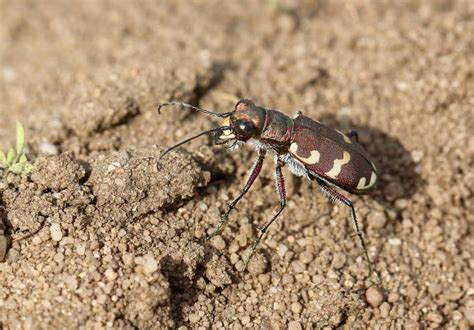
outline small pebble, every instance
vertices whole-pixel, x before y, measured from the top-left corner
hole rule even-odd
[[[422,159],[424,155],[424,152],[421,150],[414,150],[411,152],[411,156],[412,160],[416,163],[419,163]]]
[[[117,274],[113,269],[109,268],[104,272],[105,277],[110,281],[112,281],[116,279],[117,278]]]
[[[145,272],[145,273],[150,274],[154,272],[158,269],[158,264],[156,260],[152,254],[148,254],[143,257],[144,259],[143,267]]]
[[[461,312],[457,310],[455,310],[452,315],[452,319],[457,322],[458,321],[462,320],[463,316]]]
[[[45,141],[46,142],[42,142],[39,146],[39,149],[40,153],[44,153],[44,154],[53,156],[54,155],[58,155],[59,153],[58,147],[55,145],[49,142]]]
[[[238,261],[234,266],[237,271],[241,272],[245,269],[245,265],[243,261]]]
[[[19,251],[13,248],[9,249],[7,255],[7,260],[10,262],[15,262],[19,260],[20,256],[20,255]]]
[[[397,302],[399,298],[399,294],[397,293],[391,292],[393,293],[389,293],[387,299],[388,302],[391,303]]]
[[[474,327],[474,305],[470,306],[469,306],[465,309],[464,314],[468,322],[469,326]]]
[[[259,282],[263,285],[268,285],[269,282],[270,284],[270,280],[271,278],[269,274],[260,274],[258,277]]]
[[[64,260],[64,255],[61,253],[56,253],[53,258],[53,260],[59,264],[62,264]]]
[[[281,244],[278,248],[278,252],[277,250],[278,255],[282,258],[284,257],[288,250],[288,247],[285,245]]]
[[[76,253],[81,256],[83,256],[85,253],[85,246],[82,244],[76,244]]]
[[[62,240],[63,234],[61,228],[61,226],[57,223],[53,223],[50,227],[50,233],[52,240],[58,242]]]
[[[234,241],[230,243],[228,251],[232,254],[237,252],[239,249],[240,248],[237,242],[235,241]]]
[[[248,270],[250,274],[256,275],[264,273],[267,268],[268,264],[268,262],[266,258],[263,254],[259,253],[256,253],[250,260],[248,266]]]
[[[295,279],[293,275],[286,273],[284,274],[283,275],[282,280],[282,284],[284,285],[288,285],[294,283]]]
[[[241,321],[244,326],[250,323],[251,320],[249,316],[248,315],[244,315],[241,319]]]
[[[336,312],[334,315],[333,314],[329,320],[329,323],[334,326],[339,325],[341,323],[343,318],[343,314],[340,312]]]
[[[240,259],[239,255],[235,253],[232,253],[230,256],[230,263],[233,265],[235,265]]]
[[[291,305],[291,309],[293,313],[297,314],[301,313],[302,309],[303,309],[302,305],[298,302],[293,302]]]
[[[408,203],[407,199],[403,198],[402,198],[395,200],[395,207],[400,210],[406,209],[407,205],[408,207]]]
[[[285,302],[281,300],[278,300],[273,303],[273,308],[275,311],[279,311],[281,312],[285,310],[286,310],[286,304]]]
[[[239,233],[236,238],[236,240],[240,247],[244,247],[247,246],[248,241],[247,237],[244,232],[239,232]]]
[[[70,290],[76,290],[78,286],[78,281],[76,277],[77,276],[71,275],[66,278],[66,283]]]
[[[226,246],[226,244],[224,240],[221,236],[216,236],[211,239],[211,243],[213,247],[220,251],[224,250]]]
[[[367,289],[366,294],[365,292],[366,299],[370,306],[374,308],[379,307],[382,303],[384,301],[384,297],[383,293],[381,289],[374,285]]]
[[[192,314],[189,314],[188,318],[190,322],[194,324],[198,322],[201,318],[198,314],[194,313],[190,313]]]
[[[302,330],[303,328],[300,322],[296,321],[290,321],[288,324],[288,329],[291,330]]]
[[[391,238],[388,240],[388,244],[392,245],[393,246],[399,246],[403,243],[402,242],[399,238]]]
[[[107,168],[107,172],[111,172],[116,170],[117,169],[121,167],[121,164],[117,162],[112,162],[114,163],[109,164]]]
[[[367,223],[371,226],[376,229],[380,229],[384,227],[387,221],[387,218],[384,212],[378,211],[371,211],[367,216]]]
[[[42,242],[41,237],[38,235],[37,235],[33,237],[32,242],[35,245],[40,245]]]
[[[310,251],[305,251],[300,254],[299,258],[303,263],[308,264],[314,259],[314,257],[313,253],[309,252]]]
[[[303,273],[306,269],[306,265],[302,262],[299,260],[294,260],[291,264],[292,267],[295,273]]]
[[[208,205],[203,202],[200,202],[199,205],[200,210],[204,212],[207,211],[208,207]]]
[[[406,289],[406,296],[414,300],[417,298],[418,294],[418,289],[413,286],[411,286]]]
[[[385,302],[383,302],[380,306],[380,316],[383,318],[387,318],[389,314],[391,307],[389,303]]]
[[[344,265],[346,262],[346,258],[345,254],[341,253],[336,253],[333,258],[331,266],[335,269],[341,269]]]
[[[443,317],[440,313],[436,312],[430,312],[426,315],[426,319],[431,322],[439,324],[442,323],[443,319]]]

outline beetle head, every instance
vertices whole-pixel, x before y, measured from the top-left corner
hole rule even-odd
[[[157,108],[158,114],[163,107],[177,105],[186,108],[190,108],[196,111],[209,115],[226,119],[221,125],[222,126],[201,132],[170,147],[165,150],[160,157],[161,160],[166,154],[180,146],[201,136],[209,134],[214,134],[217,143],[221,144],[230,141],[236,142],[240,141],[244,142],[253,137],[258,137],[262,130],[265,122],[266,110],[256,106],[251,100],[241,99],[236,105],[234,110],[230,112],[218,113],[199,108],[199,107],[177,101],[166,102],[158,105]]]
[[[238,101],[232,114],[222,122],[221,126],[230,126],[230,129],[222,132],[218,137],[219,140],[227,140],[234,139],[245,142],[246,141],[253,137],[258,137],[263,129],[266,115],[266,111],[262,108],[257,106],[251,101],[247,99],[243,99]]]

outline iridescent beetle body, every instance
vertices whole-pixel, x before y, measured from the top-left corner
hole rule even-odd
[[[358,194],[365,194],[370,192],[375,186],[377,178],[375,165],[371,162],[367,153],[358,142],[355,138],[352,138],[343,133],[329,128],[303,115],[300,115],[294,119],[295,126],[293,135],[289,150],[292,156],[302,162],[309,171],[335,185],[351,193]]]
[[[261,230],[261,233],[253,246],[248,261],[253,254],[257,245],[268,228],[276,219],[286,206],[286,193],[281,168],[287,165],[292,173],[318,182],[324,195],[336,202],[342,203],[349,207],[371,271],[372,266],[356,217],[355,210],[351,201],[339,192],[336,188],[355,194],[365,194],[371,192],[375,186],[377,181],[376,169],[368,154],[358,142],[357,134],[353,131],[347,134],[330,128],[314,120],[299,113],[293,118],[274,110],[270,110],[257,106],[250,100],[242,99],[236,105],[234,111],[223,113],[215,113],[179,102],[171,102],[160,105],[157,110],[166,105],[179,105],[192,108],[199,111],[226,119],[220,127],[201,133],[166,150],[163,155],[180,145],[192,139],[205,134],[214,133],[218,144],[227,143],[249,143],[254,145],[260,154],[254,165],[241,194],[230,203],[219,224],[209,238],[213,237],[227,220],[229,214],[238,202],[247,192],[260,172],[267,152],[274,153],[276,165],[275,172],[275,182],[280,202],[280,209]]]
[[[229,124],[235,128],[242,121],[251,121],[256,129],[257,134],[249,139],[250,143],[256,144],[258,148],[272,149],[277,155],[284,156],[293,174],[300,176],[305,175],[318,177],[346,191],[356,194],[365,194],[371,192],[375,186],[377,179],[376,169],[368,154],[353,136],[330,128],[299,113],[293,119],[278,111],[256,107],[257,109],[251,110],[252,104],[246,104],[247,100],[241,100],[236,109],[236,113],[232,115],[223,124]],[[235,139],[246,142],[246,136],[237,136],[226,130],[218,139],[223,140]]]

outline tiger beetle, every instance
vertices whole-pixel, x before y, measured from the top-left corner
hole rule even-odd
[[[160,160],[170,151],[198,137],[213,133],[216,144],[228,144],[232,146],[248,142],[258,150],[258,157],[240,194],[229,204],[218,225],[207,238],[208,240],[217,234],[229,218],[229,214],[249,190],[260,172],[267,152],[273,153],[275,160],[275,184],[279,199],[279,209],[267,223],[260,229],[260,233],[253,245],[245,264],[245,268],[264,234],[283,211],[286,205],[286,194],[282,169],[286,165],[294,175],[307,178],[318,183],[323,194],[330,200],[348,207],[365,255],[370,273],[374,271],[357,219],[353,202],[335,188],[338,188],[349,193],[360,195],[370,193],[375,187],[377,180],[377,170],[369,155],[359,143],[356,131],[345,133],[330,128],[317,121],[305,116],[300,111],[292,118],[279,111],[269,110],[256,105],[248,99],[240,99],[232,112],[220,113],[212,112],[183,102],[173,101],[161,104],[156,108],[159,114],[162,107],[174,105],[193,109],[208,115],[225,118],[219,127],[202,132],[166,149],[161,155]],[[378,280],[378,274],[374,272]]]

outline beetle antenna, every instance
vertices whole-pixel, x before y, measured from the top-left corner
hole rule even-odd
[[[162,158],[171,151],[186,143],[199,137],[205,135],[216,132],[221,132],[225,130],[229,130],[232,128],[229,126],[223,126],[215,128],[205,131],[201,132],[176,144],[166,149],[161,155],[158,161],[161,161]]]
[[[157,107],[157,111],[160,115],[161,113],[161,108],[168,106],[175,105],[188,108],[210,115],[218,117],[223,118],[229,117],[233,112],[231,112],[219,113],[206,110],[180,101],[169,101],[171,102],[166,102],[158,105]]]

